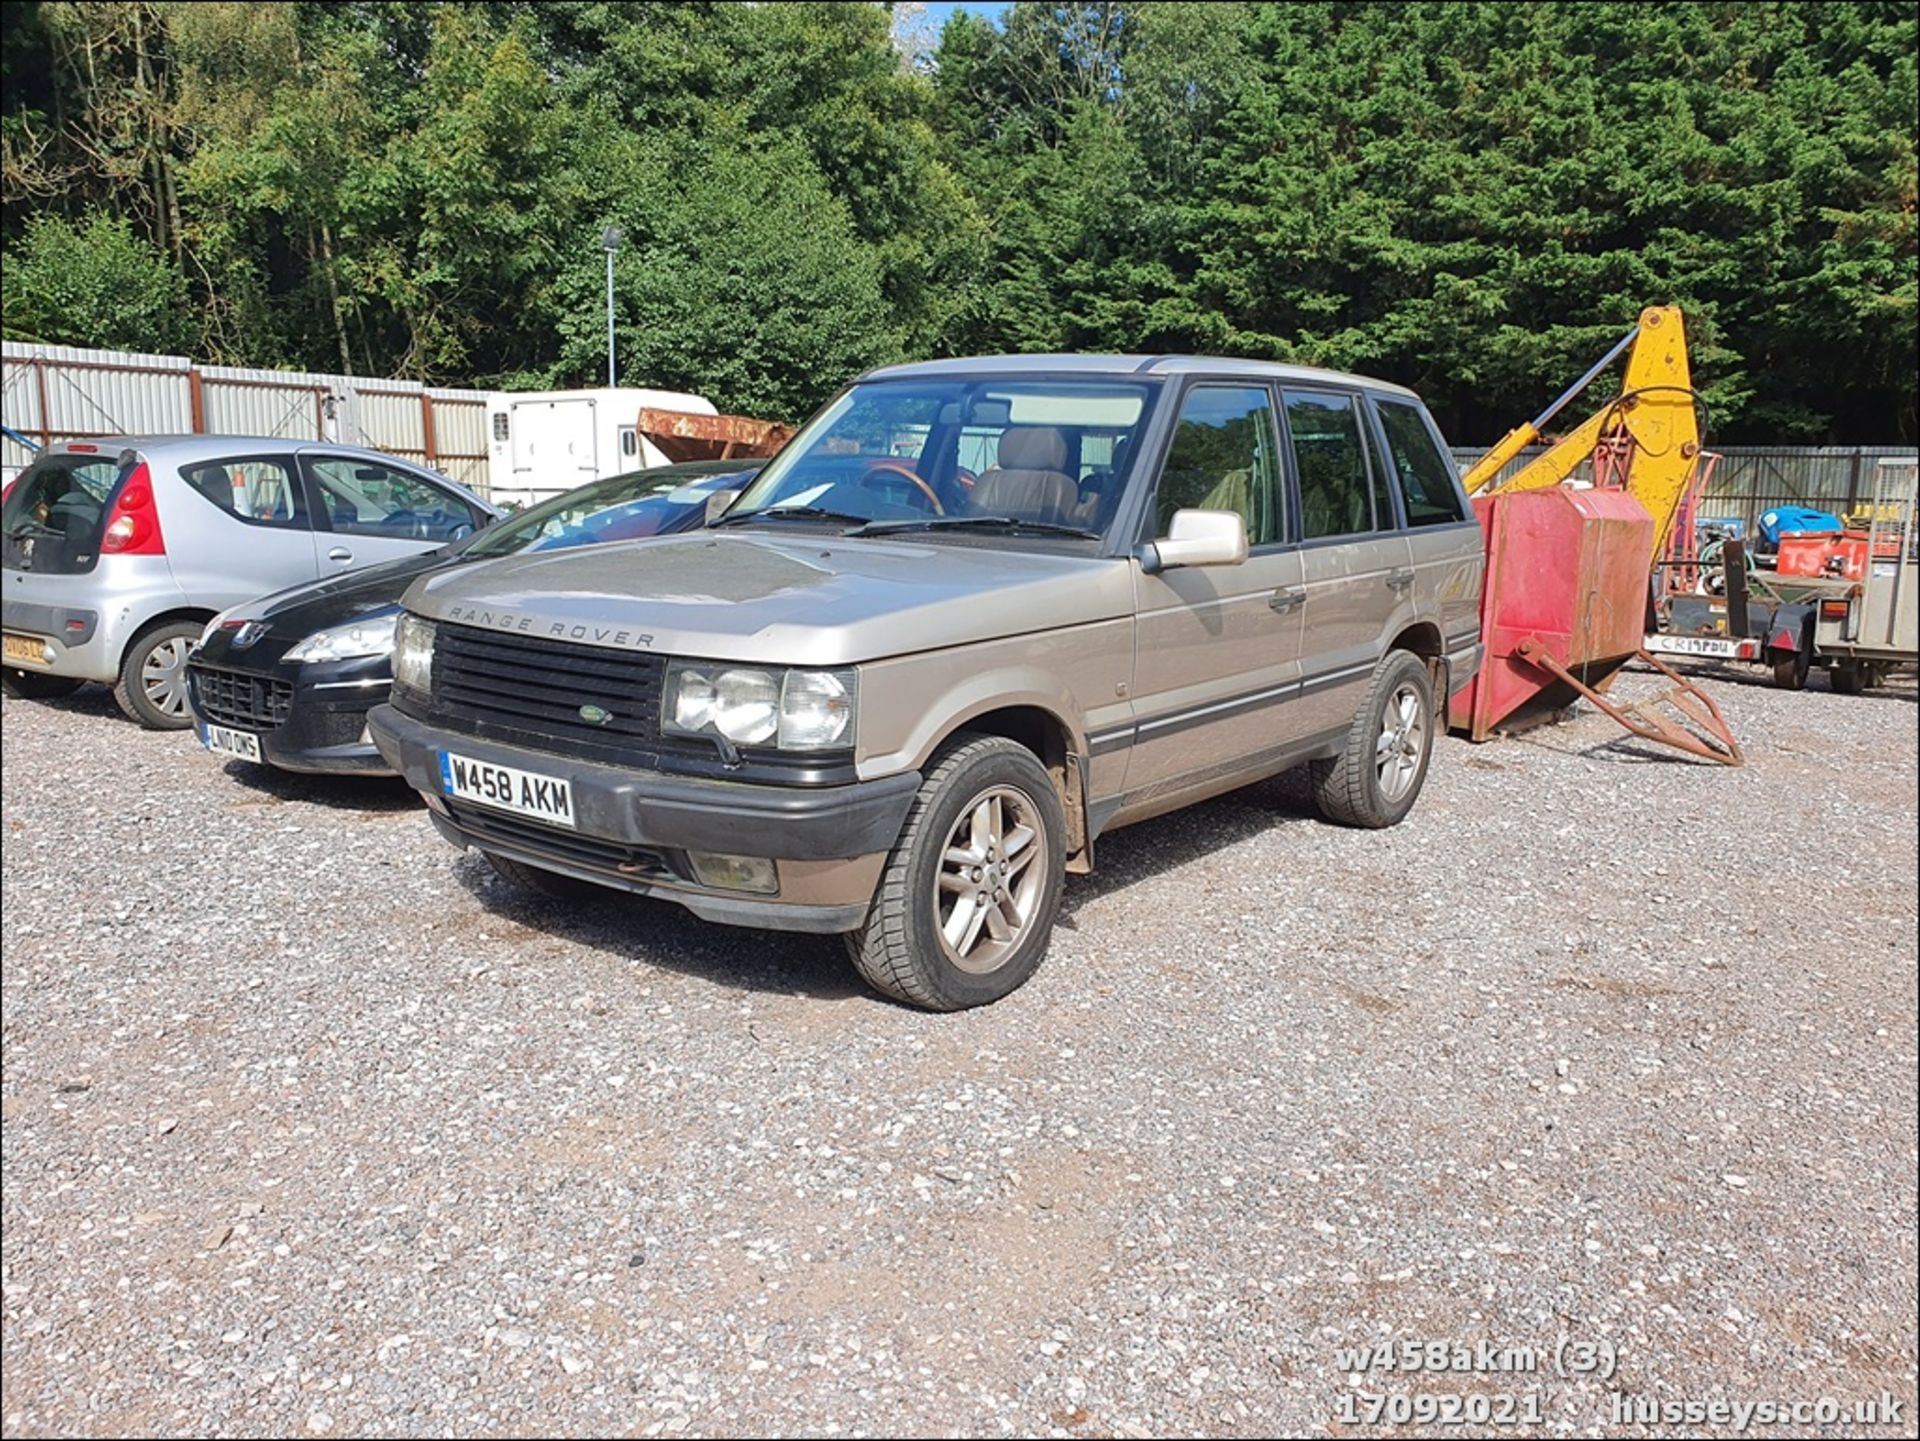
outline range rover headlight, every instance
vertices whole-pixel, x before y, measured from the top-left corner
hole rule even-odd
[[[852,742],[854,714],[853,675],[847,672],[793,670],[786,673],[782,694],[780,724],[780,747],[793,750],[821,750],[844,746]]]
[[[395,688],[426,697],[431,695],[431,675],[435,628],[431,622],[410,614],[399,616],[394,638],[393,667]]]
[[[285,658],[292,662],[311,663],[384,655],[394,650],[399,611],[350,622],[314,633],[288,651]]]
[[[775,745],[781,750],[809,751],[842,748],[853,743],[855,714],[855,679],[852,671],[777,670],[680,661],[670,671],[662,729],[675,734],[718,734],[739,745]]]

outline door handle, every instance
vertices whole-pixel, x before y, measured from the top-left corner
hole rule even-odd
[[[353,557],[350,550],[342,546],[335,546],[328,553],[328,560],[343,563],[350,562]]]
[[[1304,592],[1296,590],[1280,589],[1273,592],[1268,599],[1269,608],[1278,613],[1284,613],[1299,607],[1305,600]]]
[[[1401,568],[1387,573],[1386,582],[1391,589],[1399,590],[1404,589],[1412,585],[1415,579],[1415,571],[1410,568]]]

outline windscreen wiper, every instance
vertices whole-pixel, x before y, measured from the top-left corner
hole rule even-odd
[[[1000,515],[946,515],[913,519],[872,521],[849,533],[852,537],[878,535],[942,528],[975,528],[1008,531],[1022,531],[1087,539],[1100,539],[1099,532],[1071,525]]]
[[[863,526],[869,523],[870,517],[810,505],[784,506],[776,505],[738,513],[730,513],[713,522],[709,528],[717,528],[762,518],[788,518],[842,522]]]

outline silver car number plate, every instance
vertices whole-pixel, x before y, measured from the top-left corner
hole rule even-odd
[[[570,783],[565,780],[443,752],[439,757],[443,792],[448,796],[569,828],[576,828]]]
[[[213,724],[205,724],[200,728],[204,746],[211,753],[239,758],[258,763],[262,761],[260,740],[257,735]]]

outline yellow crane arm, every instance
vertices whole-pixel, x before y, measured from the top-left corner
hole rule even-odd
[[[1673,521],[1686,495],[1701,444],[1682,316],[1678,307],[1648,307],[1626,337],[1538,417],[1510,432],[1467,471],[1462,480],[1470,495],[1483,490],[1520,451],[1541,438],[1542,428],[1624,350],[1631,348],[1621,394],[1500,487],[1502,491],[1532,490],[1562,483],[1607,438],[1623,432],[1634,442],[1625,487],[1655,521],[1654,556],[1662,555]]]

